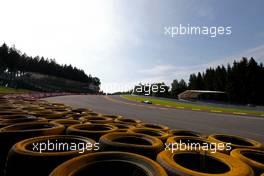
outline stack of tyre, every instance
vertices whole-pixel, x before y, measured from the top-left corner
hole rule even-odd
[[[224,134],[214,134],[206,136],[196,132],[183,130],[172,130],[168,127],[163,125],[149,123],[145,123],[136,119],[125,118],[117,115],[101,114],[96,113],[89,109],[81,108],[75,109],[60,103],[51,103],[44,101],[27,101],[21,100],[0,98],[0,175],[9,176],[24,175],[31,176],[64,176],[73,175],[78,176],[84,175],[99,176],[103,175],[124,176],[214,176],[258,176],[264,173],[264,155],[263,146],[259,142],[241,137]],[[179,143],[179,141],[187,143],[231,143],[231,151],[219,151],[215,152],[198,150],[178,150],[174,151],[166,150],[166,146],[170,143]],[[85,143],[95,147],[98,144],[97,150],[67,150],[47,149],[39,151],[40,146],[48,143],[57,144],[61,143],[66,144],[81,144]]]

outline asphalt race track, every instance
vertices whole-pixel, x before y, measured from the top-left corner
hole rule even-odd
[[[154,105],[149,105],[136,102],[124,99],[118,96],[110,96],[88,95],[72,95],[70,96],[65,96],[48,98],[44,99],[53,102],[57,102],[64,103],[70,105],[74,107],[91,108],[96,112],[104,114],[112,114],[121,115],[128,118],[132,118],[142,120],[146,122],[155,123],[166,125],[173,129],[184,129],[188,130],[197,131],[205,134],[220,133],[224,133],[238,135],[249,138],[257,140],[264,143],[264,117],[260,117],[244,116],[227,114],[195,111],[180,109],[161,107]]]

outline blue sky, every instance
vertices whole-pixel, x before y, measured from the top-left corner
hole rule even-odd
[[[9,46],[14,44],[18,49],[30,55],[40,55],[56,59],[58,63],[72,64],[101,79],[103,91],[111,92],[128,89],[138,82],[147,83],[161,81],[170,84],[173,79],[188,79],[189,75],[203,70],[208,67],[213,67],[219,64],[225,64],[243,56],[253,57],[260,62],[264,62],[264,25],[263,21],[264,13],[264,1],[260,0],[247,1],[243,0],[166,0],[93,0],[56,1],[48,0],[42,1],[26,0],[22,2],[18,0],[1,1],[0,12],[1,23],[0,34],[0,43],[6,42]],[[164,34],[164,26],[176,26],[180,24],[194,26],[232,26],[232,34],[213,38],[206,36],[185,35],[172,38]]]

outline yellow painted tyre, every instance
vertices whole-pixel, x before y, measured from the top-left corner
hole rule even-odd
[[[31,175],[46,176],[54,169],[59,165],[68,160],[75,157],[85,154],[93,152],[95,149],[95,141],[91,139],[83,137],[78,136],[62,135],[54,135],[50,136],[45,136],[30,138],[19,142],[14,145],[10,150],[8,156],[6,167],[6,176],[21,175]],[[74,147],[72,151],[70,148],[72,146],[79,146],[77,145],[83,146],[88,145],[90,150],[83,149],[79,149]],[[63,147],[57,145],[59,144],[63,144]],[[48,144],[51,150],[48,150]],[[40,154],[40,149],[43,150]],[[42,144],[46,144],[45,146]]]
[[[81,175],[96,175],[101,176],[105,175],[114,176],[167,176],[165,170],[156,162],[146,157],[139,155],[131,153],[125,152],[100,152],[96,153],[93,153],[74,158],[62,164],[55,169],[49,176],[58,176]]]
[[[164,125],[157,124],[147,123],[142,123],[138,125],[138,127],[149,128],[150,129],[159,130],[167,132],[170,130],[169,127],[168,127]]]
[[[106,117],[111,118],[114,120],[114,119],[118,119],[123,118],[121,115],[117,115],[105,114],[101,114],[102,117]]]
[[[179,150],[180,146],[176,146],[181,144],[185,146],[184,147],[183,149],[190,150],[194,150],[209,151],[214,152],[218,151],[218,149],[215,143],[210,143],[212,142],[204,138],[199,137],[187,136],[172,136],[171,138],[170,136],[166,142],[167,145],[170,145],[170,147],[173,145],[178,147]]]
[[[228,142],[230,146],[229,149],[225,150],[225,153],[230,153],[231,151],[232,150],[238,148],[245,148],[256,149],[260,149],[262,146],[263,145],[259,142],[251,139],[245,138],[239,136],[223,134],[211,134],[213,135],[209,135],[208,140],[209,140],[216,143],[222,143],[227,144]]]
[[[65,128],[67,128],[72,125],[78,124],[82,123],[81,122],[77,120],[63,119],[59,119],[51,121],[51,123],[55,123],[59,124],[64,125]]]
[[[81,113],[83,116],[100,116],[100,114],[93,112],[85,112]]]
[[[135,153],[149,157],[153,159],[155,159],[158,153],[162,151],[164,148],[162,141],[157,138],[147,135],[143,134],[131,133],[119,132],[115,132],[113,133],[109,133],[105,135],[102,136],[99,141],[101,151],[119,151]]]
[[[33,110],[27,111],[28,114],[33,114],[37,116],[38,117],[46,116],[47,115],[54,114],[54,112],[50,110],[43,109],[35,110],[37,109]]]
[[[17,142],[25,139],[39,136],[54,135],[58,135],[62,134],[64,130],[64,126],[62,125],[49,123],[47,122],[32,122],[28,123],[22,123],[8,126],[0,129],[0,174],[1,176],[1,171],[3,171],[4,166],[7,154],[10,148]]]
[[[184,130],[171,130],[170,133],[174,136],[188,136],[199,137],[203,137],[202,134],[199,133],[194,131]]]
[[[38,117],[24,117],[26,118],[21,118],[5,119],[6,120],[1,119],[0,122],[0,126],[1,128],[4,127],[11,125],[20,124],[18,123],[34,122],[48,122],[48,120],[44,118]]]
[[[5,115],[17,115],[22,113],[26,113],[24,111],[20,110],[15,110],[17,111],[11,110],[0,110],[0,116]]]
[[[76,124],[80,124],[82,123],[78,120],[66,119],[56,119],[58,120],[53,120],[49,122],[52,123],[63,125],[65,127],[63,135],[64,134],[66,134],[66,131],[68,127]]]
[[[106,124],[76,124],[78,125],[73,125],[68,127],[65,134],[76,135],[87,137],[92,139],[96,141],[98,141],[101,136],[112,132],[115,132],[118,128],[112,125]]]
[[[124,118],[117,118],[117,120],[116,118],[114,122],[119,123],[124,123],[128,124],[137,125],[143,122],[141,121],[136,119]]]
[[[59,119],[66,119],[67,117],[67,113],[59,112],[53,112],[53,113],[40,116],[50,120]]]
[[[169,151],[164,151],[158,154],[157,159],[158,163],[166,170],[169,176],[227,176],[254,176],[253,171],[248,165],[235,158],[219,152],[214,153],[198,151],[177,151],[173,153]]]
[[[239,149],[235,149],[231,152],[231,156],[239,159],[247,164],[254,170],[255,174],[255,175],[259,175],[264,172],[264,151],[257,150],[251,149],[241,149],[237,148]]]
[[[70,111],[77,113],[81,113],[79,114],[87,112],[92,112],[92,109],[82,108],[75,108],[77,109],[73,109]]]
[[[120,130],[126,130],[126,131],[130,129],[135,128],[135,126],[130,124],[120,123],[112,123],[110,124],[115,126]]]
[[[79,120],[80,118],[81,117],[85,115],[83,115],[78,113],[74,113],[72,114],[67,114],[65,118],[66,119],[75,120]]]
[[[160,130],[157,130],[149,128],[131,128],[133,129],[129,129],[128,132],[143,134],[149,135],[153,137],[155,137],[159,139],[163,142],[166,142],[167,140],[171,135],[171,134],[165,132]]]
[[[112,123],[113,121],[113,119],[111,118],[99,116],[83,116],[78,119],[83,122],[99,123]]]

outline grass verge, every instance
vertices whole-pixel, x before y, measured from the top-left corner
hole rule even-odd
[[[200,105],[189,103],[176,102],[169,100],[159,99],[151,97],[143,97],[128,95],[122,95],[121,97],[125,98],[126,99],[135,101],[140,102],[145,100],[149,100],[150,101],[154,104],[156,105],[160,105],[168,107],[172,107],[182,109],[189,109],[198,111],[200,110],[213,112],[218,113],[229,113],[241,115],[249,115],[260,116],[264,116],[264,112],[262,111],[257,111],[245,109],[235,108],[228,108],[220,107],[216,105],[214,106],[208,105]]]
[[[0,86],[0,94],[4,94],[15,93],[23,93],[30,92],[30,90],[22,89],[17,89],[6,87],[4,87]]]

